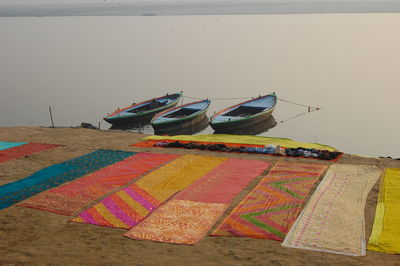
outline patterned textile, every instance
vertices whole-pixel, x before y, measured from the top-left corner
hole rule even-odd
[[[300,147],[312,149],[312,148],[322,150],[335,151],[335,149],[331,146],[314,143],[309,143],[294,141],[290,139],[286,138],[278,138],[258,136],[242,135],[216,134],[211,134],[209,135],[188,135],[166,136],[149,136],[144,138],[144,140],[165,140],[186,141],[195,142],[216,143],[247,144],[260,145],[264,146],[269,144],[278,145],[288,148],[295,148]],[[138,146],[140,145],[134,144],[132,146]]]
[[[370,237],[367,249],[370,250],[387,253],[400,254],[400,226],[399,228],[400,220],[400,168],[387,168],[384,177],[381,183],[376,211],[375,219],[371,236]]]
[[[291,226],[299,214],[307,196],[314,184],[327,167],[325,164],[317,164],[290,162],[282,162],[280,161],[271,169],[269,173],[231,213],[211,235],[216,236],[242,236],[256,238],[270,239],[282,241]]]
[[[305,208],[291,229],[284,241],[283,245],[288,247],[299,248],[356,256],[361,255],[365,255],[364,224],[364,211],[367,195],[381,174],[380,170],[372,166],[362,165],[332,165],[328,171],[325,177],[307,204]]]
[[[172,199],[149,216],[143,223],[145,223],[131,229],[125,236],[139,239],[180,244],[193,244],[199,241],[204,236],[226,209],[234,196],[247,186],[250,181],[264,172],[269,166],[268,162],[252,160],[229,159],[222,163]]]
[[[225,203],[229,204],[233,198],[249,184],[249,182],[267,170],[270,164],[268,162],[256,160],[232,159],[228,159],[184,190],[175,197],[177,199],[199,202],[220,203]]]
[[[99,203],[83,211],[75,218],[70,221],[74,222],[92,224],[102,226],[128,229],[140,223],[148,214],[156,209],[162,203],[136,185],[133,184],[125,188],[100,201]]]
[[[0,141],[0,151],[3,150],[18,146],[23,145],[28,143],[25,142],[6,142]]]
[[[94,200],[112,190],[126,184],[137,177],[154,168],[179,157],[180,155],[159,154],[149,153],[138,153],[124,160],[109,166],[59,187],[45,191],[22,202],[16,205],[19,206],[28,207],[52,212],[64,215],[71,215],[76,211],[82,208],[91,201]]]
[[[68,161],[45,168],[26,178],[1,186],[0,187],[0,210],[10,206],[25,199],[45,190],[58,186],[65,182],[73,180],[86,174],[97,170],[106,166],[122,160],[134,154],[133,152],[115,151],[109,150],[98,150],[88,154]]]
[[[123,235],[130,238],[142,240],[147,240],[180,244],[193,244],[203,237],[209,229],[224,212],[228,205],[229,204],[216,203],[197,202],[173,199],[164,204],[141,223]]]
[[[175,160],[144,176],[133,184],[107,197],[97,204],[81,212],[77,217],[71,220],[74,222],[85,223],[103,226],[122,228],[128,229],[142,221],[148,214],[152,212],[161,204],[208,172],[213,169],[226,160],[225,158],[191,155],[185,155]]]
[[[0,150],[0,163],[10,160],[21,158],[28,155],[39,152],[54,148],[59,146],[60,145],[51,144],[33,143],[30,143],[26,144],[13,147],[8,149],[2,150]]]
[[[151,173],[147,176],[137,181],[137,185],[152,195],[160,201],[164,201],[168,199],[176,193],[184,189],[201,177],[222,163],[227,160],[227,158],[213,157],[209,156],[185,155],[165,166]]]

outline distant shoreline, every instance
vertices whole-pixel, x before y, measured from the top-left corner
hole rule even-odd
[[[207,1],[173,2],[133,3],[125,3],[85,4],[53,4],[31,5],[0,5],[0,17],[38,17],[61,16],[154,16],[199,15],[250,15],[273,14],[308,14],[351,13],[400,13],[400,1],[331,1],[327,2],[309,1],[277,1],[273,0],[267,1],[260,1],[256,0],[246,1],[224,1],[220,0],[211,2]]]

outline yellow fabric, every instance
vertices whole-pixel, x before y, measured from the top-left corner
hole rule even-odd
[[[400,169],[396,168],[389,168],[385,170],[385,175],[381,184],[375,218],[372,233],[369,240],[368,246],[368,250],[383,252],[388,253],[400,254],[400,176]]]
[[[148,215],[149,213],[149,211],[139,203],[137,201],[133,200],[131,196],[129,196],[124,190],[120,190],[122,191],[117,192],[117,195],[130,206],[141,216],[144,217]]]
[[[136,185],[141,188],[161,202],[166,200],[198,179],[227,159],[226,158],[192,155],[185,155],[149,174],[144,178],[136,182]]]
[[[143,138],[146,140],[166,140],[189,141],[216,142],[234,143],[241,144],[264,145],[273,144],[282,146],[288,148],[295,148],[300,147],[312,149],[312,148],[316,149],[333,151],[337,150],[335,148],[325,145],[315,143],[311,143],[299,142],[286,138],[278,138],[257,136],[241,135],[217,134],[210,135],[188,135],[166,136],[150,136]]]

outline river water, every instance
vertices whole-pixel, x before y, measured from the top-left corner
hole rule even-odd
[[[101,121],[102,130],[110,126],[101,118],[119,107],[158,96],[183,90],[186,97],[203,98],[241,98],[262,95],[275,91],[279,98],[306,105],[321,107],[320,111],[310,113],[284,121],[288,118],[307,111],[307,107],[297,106],[280,100],[273,114],[278,125],[261,135],[277,137],[286,137],[301,141],[324,143],[345,152],[371,156],[387,156],[400,157],[400,125],[399,121],[400,77],[400,14],[271,14],[267,15],[141,16],[1,17],[0,23],[0,126],[51,126],[48,109],[51,105],[55,126],[75,126],[84,121],[96,125]],[[212,100],[208,115],[241,100]],[[151,127],[145,127],[145,133],[151,133]],[[201,133],[213,133],[209,127]],[[184,98],[186,104],[194,99]]]

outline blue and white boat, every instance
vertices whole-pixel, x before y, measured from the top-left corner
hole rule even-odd
[[[275,93],[257,97],[250,100],[231,106],[220,111],[216,113],[211,117],[210,122],[211,127],[216,131],[225,131],[245,129],[245,128],[259,124],[271,117],[273,111],[276,105],[277,97]]]
[[[206,113],[208,109],[210,104],[210,100],[204,100],[190,103],[172,108],[169,109],[155,115],[152,120],[151,123],[155,131],[164,131],[176,130],[185,128],[192,127],[202,121],[206,118]]]
[[[148,121],[156,114],[170,108],[176,106],[181,98],[183,93],[179,91],[179,93],[170,94],[160,97],[149,100],[123,108],[124,109],[119,109],[103,118],[107,122],[111,124],[116,125],[136,122],[148,119]]]

